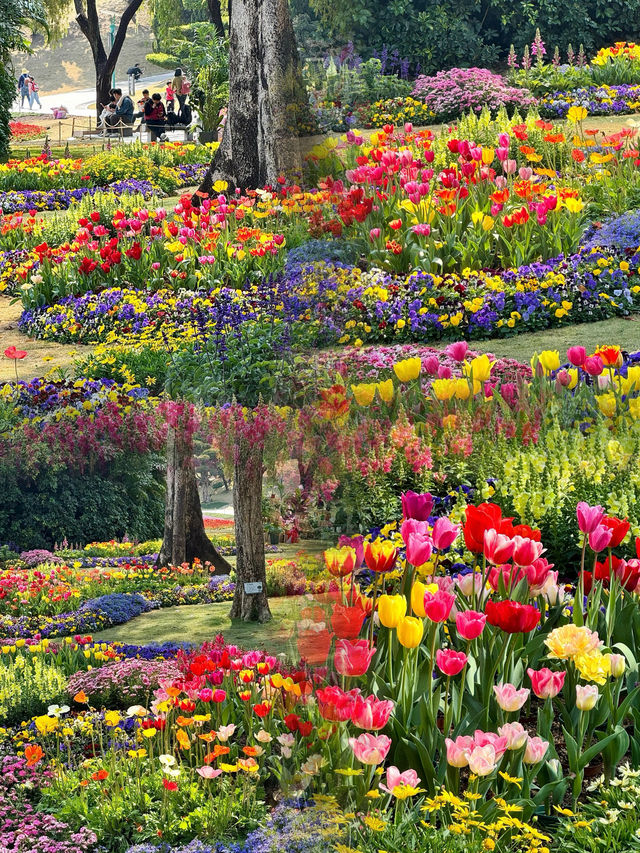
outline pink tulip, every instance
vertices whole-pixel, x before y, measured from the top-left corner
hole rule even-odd
[[[467,663],[467,655],[462,652],[457,652],[452,649],[443,650],[439,649],[436,654],[436,664],[443,674],[450,677],[459,674]]]
[[[567,349],[567,358],[571,364],[577,367],[582,367],[586,360],[587,356],[585,347],[581,346],[572,346]]]
[[[530,565],[523,566],[523,571],[531,588],[538,588],[544,585],[553,567],[544,557],[539,557],[533,561]]]
[[[514,546],[512,558],[514,563],[519,566],[527,566],[531,564],[540,557],[544,549],[542,543],[534,540],[516,535],[512,540]]]
[[[521,167],[519,170],[519,175],[522,181],[526,181],[530,180],[533,175],[533,170],[529,167]]]
[[[520,749],[527,741],[528,735],[522,724],[515,722],[503,724],[498,730],[499,736],[506,738],[507,744],[507,750],[514,751]]]
[[[422,360],[422,365],[424,370],[426,374],[431,375],[437,375],[439,366],[439,360],[438,356],[433,355],[427,357]]]
[[[433,527],[432,537],[435,548],[440,551],[443,551],[450,547],[460,533],[460,526],[451,522],[445,517],[439,517],[436,521]]]
[[[517,168],[517,161],[514,159],[505,159],[502,164],[502,168],[506,174],[514,174]]]
[[[476,730],[474,733],[474,744],[478,747],[483,747],[489,745],[491,745],[494,750],[497,761],[505,754],[507,747],[507,739],[493,732],[484,732],[480,730]]]
[[[510,144],[510,135],[506,132],[501,132],[498,136],[498,142],[501,147],[508,147]]]
[[[486,615],[482,613],[472,610],[465,610],[457,613],[455,618],[458,634],[465,640],[470,641],[477,638],[483,632],[486,621]]]
[[[370,239],[373,241],[379,237],[381,233],[381,229],[379,228],[372,228],[369,233],[370,235]]]
[[[503,176],[499,175],[495,177],[495,184],[498,189],[505,189],[508,185],[508,180]],[[500,205],[498,210],[502,210],[503,205]]]
[[[356,696],[351,714],[351,720],[359,729],[371,730],[375,731],[384,728],[388,721],[394,706],[393,700],[378,700],[375,696],[371,695],[368,697]]]
[[[437,372],[438,378],[443,379],[449,379],[453,377],[453,373],[451,369],[448,365],[439,365]]]
[[[588,534],[594,531],[600,524],[604,516],[604,510],[600,505],[592,506],[581,500],[577,505],[576,509],[578,524],[580,531]]]
[[[455,579],[456,584],[465,597],[470,598],[475,591],[476,596],[480,594],[483,586],[482,579],[482,574],[479,572],[468,572],[466,575],[458,574]]]
[[[208,703],[212,701],[213,697],[213,690],[209,688],[205,688],[200,690],[198,694],[198,699],[204,703]]]
[[[529,697],[530,691],[528,688],[517,689],[512,683],[502,683],[493,687],[497,703],[500,708],[507,712],[513,712],[521,709]]]
[[[613,537],[613,531],[608,527],[604,525],[598,525],[594,530],[589,533],[589,546],[594,552],[599,553],[609,546]]]
[[[592,376],[597,376],[601,374],[604,368],[604,365],[599,355],[595,355],[587,358],[582,366],[587,373]]]
[[[409,518],[401,525],[401,534],[406,547],[406,557],[409,563],[414,566],[420,566],[427,562],[430,558],[433,550],[433,545],[428,524],[424,521],[418,521],[413,518]]]
[[[221,689],[217,689],[213,691],[212,701],[216,703],[220,703],[225,701],[227,695],[225,690]]]
[[[341,675],[352,677],[353,676],[360,676],[366,673],[369,667],[376,650],[375,647],[370,648],[367,639],[358,640],[352,643],[346,639],[341,639],[336,641],[334,660],[336,671]]]
[[[415,770],[410,769],[401,773],[396,766],[391,766],[387,768],[386,777],[386,786],[380,783],[379,788],[387,793],[393,794],[395,788],[405,786],[413,788],[417,788],[421,780],[418,776]]]
[[[420,521],[426,521],[429,517],[433,507],[433,496],[429,493],[418,494],[412,491],[408,491],[401,494],[402,509],[404,519],[414,519]]]
[[[523,762],[527,764],[536,764],[543,760],[547,752],[549,746],[549,742],[543,740],[539,737],[529,737],[526,747],[525,753],[523,757]]]
[[[374,766],[383,762],[388,754],[391,744],[391,739],[384,735],[375,735],[368,733],[364,733],[356,738],[353,737],[349,738],[349,744],[357,760],[364,764]]]
[[[456,361],[460,362],[464,361],[469,347],[467,341],[458,341],[448,345],[445,349],[445,352]]]
[[[434,622],[442,622],[448,619],[455,600],[455,595],[438,590],[438,592],[434,594],[426,592],[424,598],[424,609],[427,617]]]
[[[514,546],[513,540],[504,534],[500,534],[493,528],[484,531],[484,554],[487,560],[495,565],[499,565],[508,561],[513,554]]]
[[[202,778],[209,779],[213,779],[219,776],[223,773],[222,769],[210,767],[211,766],[203,766],[198,768],[197,767],[197,772]]]
[[[475,745],[472,737],[468,736],[458,736],[455,741],[445,737],[447,761],[450,766],[461,768],[468,766],[468,758]]]
[[[544,667],[537,671],[528,667],[527,672],[532,683],[533,691],[538,698],[544,699],[556,697],[562,689],[566,675],[566,671],[558,672],[553,672],[548,668]]]
[[[493,746],[488,745],[484,746],[476,746],[469,755],[468,761],[470,772],[480,777],[489,775],[497,768],[496,754]]]
[[[509,153],[509,149],[506,147],[498,147],[495,152],[497,158],[501,163],[508,159]]]

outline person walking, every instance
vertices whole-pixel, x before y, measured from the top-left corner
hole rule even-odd
[[[189,82],[184,75],[181,68],[177,68],[170,86],[174,91],[179,103],[179,107],[178,114],[183,108],[191,87]]]
[[[166,112],[160,93],[154,93],[151,98],[145,105],[144,111],[145,113],[145,123],[151,134],[151,141],[156,142],[165,137],[166,121]]]
[[[27,78],[28,87],[29,105],[29,109],[31,110],[35,101],[38,105],[38,108],[41,109],[41,103],[39,97],[39,87],[32,76],[30,74]]]
[[[23,68],[23,70],[18,81],[18,91],[21,98],[20,109],[24,109],[25,98],[28,102],[29,98],[29,91],[28,80],[29,74],[27,70]]]

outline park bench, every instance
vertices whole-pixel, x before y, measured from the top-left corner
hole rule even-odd
[[[164,131],[167,135],[172,134],[177,132],[181,134],[183,139],[185,142],[193,140],[193,133],[196,126],[190,125],[185,125],[178,124],[171,126],[167,126]],[[147,128],[145,123],[141,123],[138,129],[140,136],[140,141],[143,141],[143,133],[145,136],[144,141],[149,142],[151,139],[151,131]]]

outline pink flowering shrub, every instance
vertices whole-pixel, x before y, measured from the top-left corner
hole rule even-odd
[[[135,704],[145,704],[162,681],[176,679],[179,674],[179,668],[175,660],[159,660],[128,659],[97,667],[87,672],[80,671],[73,674],[68,680],[67,691],[71,697],[82,691],[88,696],[90,704],[95,707],[123,708]]]
[[[455,359],[446,350],[419,344],[393,344],[356,348],[337,352],[327,351],[319,354],[319,361],[323,368],[332,373],[337,372],[350,382],[365,382],[378,381],[393,377],[393,366],[396,362],[413,357],[420,357],[422,361],[422,381],[426,393],[435,378],[462,377],[462,361]],[[522,380],[529,380],[532,374],[530,366],[509,358],[490,357],[496,362],[492,370],[492,383],[518,382]],[[471,360],[481,353],[469,348],[464,355],[464,359]]]
[[[442,71],[433,76],[421,76],[416,79],[412,95],[416,99],[423,100],[429,109],[441,120],[449,120],[457,117],[470,110],[478,113],[484,106],[495,113],[502,105],[508,109],[526,108],[536,102],[529,90],[510,86],[502,76],[480,68],[454,68],[447,71]]]

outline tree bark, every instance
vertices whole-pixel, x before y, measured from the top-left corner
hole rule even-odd
[[[122,15],[117,29],[114,36],[114,43],[108,54],[105,49],[100,29],[96,0],[73,0],[76,13],[76,20],[81,31],[90,44],[96,72],[96,108],[98,118],[102,110],[101,103],[108,103],[108,94],[111,87],[110,80],[125,41],[128,26],[142,4],[143,0],[130,0]]]
[[[212,564],[216,574],[229,574],[232,568],[225,558],[218,552],[206,534],[198,492],[191,447],[172,426],[168,431],[167,446],[167,488],[164,536],[162,546],[157,559],[157,566],[192,564],[197,557],[202,563],[208,562]]]
[[[225,31],[221,11],[221,4],[220,0],[207,0],[207,7],[209,12],[209,16],[220,38],[225,38]]]
[[[227,181],[233,188],[248,189],[275,183],[279,175],[292,175],[300,172],[302,164],[297,123],[299,111],[304,109],[306,98],[292,23],[287,0],[234,0],[230,20],[230,86],[229,107],[222,142],[193,201],[195,205],[212,192],[213,184],[219,180]]]
[[[236,538],[236,586],[230,615],[232,619],[265,622],[272,619],[267,596],[264,538],[262,519],[262,499],[263,449],[258,445],[252,445],[242,440],[236,449],[234,480],[234,511]],[[261,591],[257,593],[245,592],[245,583],[262,583]]]

